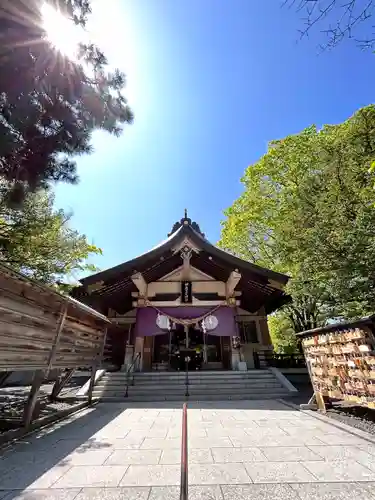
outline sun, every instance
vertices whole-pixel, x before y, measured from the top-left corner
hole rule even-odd
[[[57,51],[72,60],[76,60],[78,56],[78,49],[80,43],[84,42],[85,36],[85,32],[82,27],[75,25],[73,21],[65,17],[57,10],[50,5],[46,3],[41,8],[43,27],[46,33],[47,38]]]

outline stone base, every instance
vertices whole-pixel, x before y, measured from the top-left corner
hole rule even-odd
[[[303,410],[314,410],[314,411],[318,410],[318,408],[317,404],[312,403],[309,403],[305,404],[300,404],[300,409]]]

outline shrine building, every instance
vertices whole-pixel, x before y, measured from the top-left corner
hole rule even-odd
[[[105,360],[114,369],[126,369],[131,363],[134,356],[139,354],[139,367],[140,371],[165,370],[184,370],[187,365],[189,370],[240,370],[265,367],[267,354],[273,349],[268,329],[267,316],[288,301],[288,297],[283,290],[288,280],[288,276],[260,267],[223,251],[209,242],[196,222],[192,222],[185,211],[185,217],[175,223],[167,239],[146,253],[126,262],[82,279],[81,286],[75,289],[74,296],[110,318],[112,323],[107,333]]]

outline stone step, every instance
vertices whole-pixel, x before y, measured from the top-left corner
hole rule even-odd
[[[282,391],[282,387],[274,387],[272,391],[264,391],[260,390],[252,391],[242,390],[244,389],[238,390],[224,390],[220,391],[208,390],[203,390],[191,389],[189,386],[189,394],[199,394],[202,396],[210,394],[259,394],[257,395],[265,394],[269,392],[275,392]],[[183,390],[173,391],[168,392],[160,391],[150,394],[149,392],[135,391],[129,391],[129,395],[133,396],[145,396],[149,395],[150,396],[155,397],[156,395],[166,397],[170,394],[185,394],[186,389],[184,388]],[[103,391],[103,394],[107,392],[108,391]],[[117,392],[116,390],[112,392]]]
[[[142,379],[134,378],[134,383],[137,385],[161,385],[172,384],[185,383],[186,379],[194,383],[202,383],[206,384],[219,383],[231,383],[235,384],[250,383],[255,383],[262,382],[266,383],[272,380],[276,380],[274,376],[268,376],[270,377],[250,378],[203,378],[195,377],[167,378],[158,380],[146,379]],[[105,376],[99,380],[99,382],[126,383],[128,379],[126,378],[110,378]],[[129,382],[132,382],[132,379],[129,379]]]
[[[188,389],[190,393],[199,394],[234,394],[242,393],[243,394],[261,394],[278,391],[288,392],[283,387],[278,385],[266,388],[257,388],[237,387],[239,388],[227,387],[202,388],[195,386],[189,386]],[[153,398],[157,395],[166,396],[172,394],[186,393],[186,386],[180,386],[167,389],[169,390],[160,389],[152,391],[143,390],[134,386],[130,386],[128,392],[130,395],[148,395]],[[126,392],[126,388],[105,388],[98,387],[94,389],[94,393],[99,393],[103,394],[116,393],[123,394]]]
[[[235,388],[237,389],[232,388],[232,389],[228,388],[218,389],[201,389],[193,388],[189,387],[188,389],[190,394],[203,394],[201,395],[214,393],[223,394],[236,394],[240,393],[245,394],[261,394],[278,391],[283,391],[283,388],[280,386],[276,386],[266,390],[259,388],[260,389]],[[138,391],[136,394],[140,394]]]
[[[203,372],[188,372],[188,379],[207,380],[253,380],[270,378],[274,378],[274,375],[270,372],[264,374],[258,375],[252,375],[248,376],[244,375],[238,375],[226,376],[220,373],[216,376],[211,376],[206,377]],[[139,377],[139,375],[135,374],[134,378],[141,382],[145,380],[148,381],[154,381],[156,382],[166,380],[176,380],[185,379],[186,375],[186,372],[182,372],[179,374],[172,374],[168,373],[164,376],[144,377]],[[127,378],[125,377],[117,377],[120,378]]]
[[[260,395],[250,395],[224,394],[206,395],[203,397],[197,396],[185,397],[182,395],[170,395],[161,399],[159,398],[153,398],[149,396],[130,396],[126,398],[122,395],[117,396],[111,395],[94,396],[103,401],[114,402],[147,402],[154,403],[166,401],[178,401],[182,402],[186,401],[195,402],[216,401],[239,400],[257,400],[274,399],[285,398],[286,394],[282,392],[274,392]]]
[[[192,380],[188,380],[188,385],[203,387],[220,387],[224,386],[229,387],[268,387],[275,384],[280,385],[279,381],[275,379],[271,379],[266,381],[256,381],[237,383],[230,381],[201,381],[197,382]],[[143,383],[127,384],[126,381],[107,381],[100,381],[95,385],[98,387],[125,387],[129,384],[129,387],[137,387],[152,391],[161,388],[166,390],[171,387],[185,386],[187,382],[183,381],[168,383],[166,382],[158,384]]]
[[[266,384],[241,384],[237,385],[229,384],[216,385],[204,384],[189,384],[188,386],[193,389],[203,391],[213,390],[216,391],[229,390],[265,391],[276,387],[278,388],[283,387],[277,381]],[[146,393],[162,392],[166,392],[175,390],[179,390],[186,387],[186,384],[177,384],[175,385],[153,387],[136,385],[132,386],[129,386],[129,391],[135,392],[134,391]],[[95,387],[101,390],[126,390],[126,385],[118,384],[99,384]]]
[[[229,377],[246,377],[267,375],[272,374],[269,370],[251,370],[243,372],[237,371],[208,371],[196,370],[194,371],[189,371],[188,373],[193,376],[216,377],[220,376]],[[185,373],[184,369],[180,371],[156,372],[135,372],[135,375],[139,378],[152,378],[174,376],[178,376]],[[123,374],[126,375],[126,372],[114,372],[109,375],[119,375]]]
[[[285,389],[273,373],[268,370],[254,370],[246,372],[216,371],[204,371],[189,372],[188,377],[189,385],[188,389],[190,396],[185,400],[202,401],[210,400],[214,401],[260,399],[272,399],[289,396],[289,391]],[[106,401],[152,402],[163,401],[184,401],[186,390],[186,372],[172,372],[134,373],[134,385],[128,385],[128,398],[125,398],[126,387],[128,378],[126,372],[113,372],[107,374],[95,385],[93,394],[94,398],[98,398]]]
[[[246,383],[242,384],[224,383],[219,384],[215,383],[195,383],[190,381],[188,385],[192,387],[195,387],[203,389],[208,388],[221,388],[225,387],[230,389],[231,388],[255,388],[266,389],[270,387],[277,386],[282,386],[277,380],[272,380],[266,383]],[[179,383],[177,384],[168,384],[152,385],[140,384],[130,385],[127,387],[134,387],[141,390],[146,391],[163,390],[167,390],[180,387],[184,387],[187,385],[184,383]],[[111,387],[116,388],[124,388],[128,385],[119,383],[98,383],[95,387],[107,388]]]
[[[196,370],[194,371],[188,371],[189,375],[194,376],[202,376],[207,378],[212,377],[229,377],[227,378],[236,377],[260,377],[266,375],[272,375],[272,372],[265,370],[256,370],[243,372],[237,371],[226,371],[208,372],[200,370]],[[138,378],[164,378],[174,376],[178,377],[186,373],[183,369],[180,371],[174,371],[152,372],[134,372],[134,375]],[[105,376],[120,377],[125,377],[127,374],[127,372],[107,372]]]
[[[192,375],[190,372],[188,376],[189,380],[210,381],[231,381],[235,382],[239,381],[266,380],[276,378],[270,372],[266,374],[259,376],[225,376],[219,375],[216,377],[205,377],[201,371],[199,375],[194,373]],[[180,375],[172,375],[160,377],[140,377],[137,375],[135,375],[134,379],[138,384],[145,383],[155,383],[155,384],[173,381],[178,381],[185,380],[186,376],[185,372]],[[126,375],[120,376],[110,376],[106,375],[100,380],[126,381],[127,379]]]
[[[218,380],[222,381],[225,380],[232,381],[265,380],[275,378],[272,374],[256,377],[225,377],[221,376],[213,377],[204,377],[204,375],[200,376],[193,376],[189,373],[188,378],[190,380],[200,380],[213,381]],[[136,376],[134,378],[138,383],[151,382],[157,383],[161,383],[165,381],[177,381],[186,379],[186,373],[178,377],[174,376],[158,378],[140,378]],[[126,377],[112,377],[111,380],[126,380]]]
[[[266,386],[264,385],[237,385],[237,386],[229,384],[223,385],[210,385],[192,384],[188,384],[188,387],[195,390],[204,391],[218,391],[245,390],[269,391],[271,389],[275,387],[282,387],[282,385],[276,382]],[[157,391],[159,392],[164,391],[169,391],[179,390],[186,387],[186,384],[180,384],[167,387],[156,387],[150,390],[150,388],[134,385],[136,386],[129,386],[129,390],[136,391],[147,392],[151,393]],[[111,386],[117,388],[120,386]]]

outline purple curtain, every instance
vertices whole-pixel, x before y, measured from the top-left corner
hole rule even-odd
[[[164,313],[179,319],[191,319],[198,318],[212,311],[218,320],[218,326],[214,329],[206,332],[210,335],[223,336],[233,336],[237,335],[236,330],[234,311],[232,307],[223,306],[213,311],[214,307],[190,307],[176,307],[160,308],[161,313]],[[135,329],[135,336],[141,337],[148,336],[154,336],[167,333],[160,329],[156,324],[156,320],[158,313],[153,307],[144,307],[137,310],[136,324]]]

